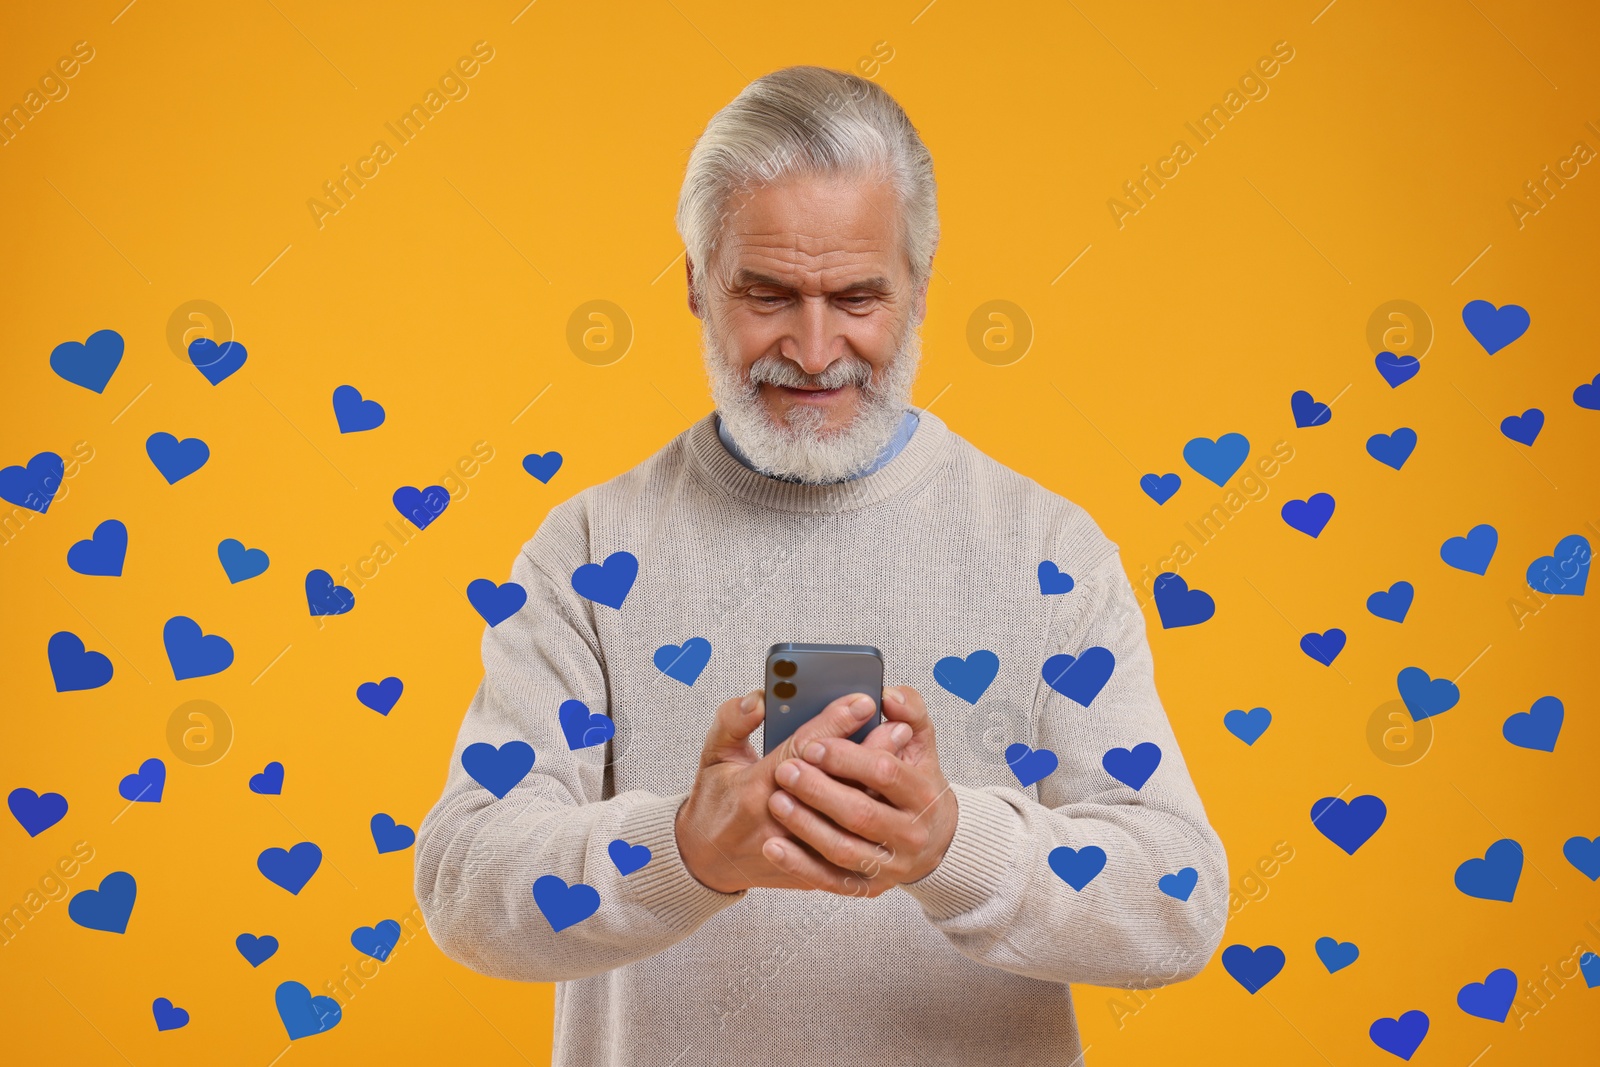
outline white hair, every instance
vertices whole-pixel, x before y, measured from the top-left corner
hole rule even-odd
[[[756,79],[712,117],[690,155],[676,215],[677,228],[694,265],[697,296],[705,297],[704,278],[715,266],[722,231],[735,194],[797,176],[844,175],[876,178],[892,182],[900,205],[904,251],[914,286],[925,285],[940,234],[931,155],[900,105],[878,85],[855,75],[817,66],[791,66]]]

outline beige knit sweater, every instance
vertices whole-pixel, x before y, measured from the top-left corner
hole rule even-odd
[[[415,886],[431,935],[449,956],[488,975],[556,984],[556,1067],[880,1065],[1073,1065],[1082,1051],[1068,983],[1147,988],[1194,976],[1219,946],[1227,910],[1227,858],[1193,785],[1156,691],[1144,622],[1115,546],[1080,507],[995,461],[925,410],[910,441],[880,470],[826,487],[772,479],[741,464],[720,441],[709,413],[639,466],[555,506],[510,568],[528,603],[483,636],[484,678],[464,718],[442,797],[420,827]],[[780,641],[869,644],[883,651],[886,684],[910,683],[928,699],[942,767],[959,802],[959,826],[940,867],[922,879],[872,899],[772,888],[727,895],[697,883],[676,851],[673,817],[691,785],[715,707],[762,684],[765,651]],[[465,747],[517,740],[536,750],[534,768],[500,800],[462,767]],[[1045,661],[1099,646],[1116,658],[1110,679],[1086,707],[1046,683]],[[573,572],[621,550],[638,558],[637,578],[618,609],[575,592]],[[934,680],[936,660],[991,650],[1000,671],[973,705]],[[534,881],[548,875],[598,891],[598,909],[560,930],[535,900]],[[710,642],[711,659],[691,685],[656,670],[655,650],[694,637]],[[558,709],[573,699],[615,723],[609,741],[572,749]],[[1102,761],[1110,749],[1157,745],[1161,760],[1138,790],[1112,776]],[[1077,889],[1050,865],[1053,849],[1102,848],[1105,866]],[[1017,742],[1056,754],[1057,770],[1024,787],[1005,754]],[[608,848],[614,840],[649,849],[649,861],[624,877]],[[1074,580],[1071,591],[1042,593],[1038,566],[1048,559]],[[1170,879],[1187,867],[1198,876],[1186,900]],[[1086,867],[1059,864],[1079,881]]]

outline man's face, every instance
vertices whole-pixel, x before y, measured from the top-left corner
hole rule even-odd
[[[716,264],[704,279],[707,307],[698,306],[691,291],[691,308],[703,320],[705,355],[717,406],[735,440],[756,465],[770,473],[816,482],[837,481],[868,465],[894,433],[905,410],[920,353],[916,329],[925,313],[924,290],[913,287],[903,251],[898,201],[889,183],[817,176],[760,188],[732,199]]]

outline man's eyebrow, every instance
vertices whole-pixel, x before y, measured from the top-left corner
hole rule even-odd
[[[763,274],[750,268],[739,268],[734,274],[731,280],[732,287],[741,288],[752,286],[766,286],[792,292],[794,288],[788,283],[769,275]],[[856,281],[836,291],[841,292],[864,290],[879,292],[888,292],[892,286],[889,280],[881,275]]]

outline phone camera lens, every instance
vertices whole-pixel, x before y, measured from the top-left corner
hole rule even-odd
[[[792,661],[781,659],[774,662],[773,667],[773,673],[780,677],[787,678],[791,677],[797,672],[797,664]]]
[[[786,700],[791,698],[797,693],[797,687],[791,683],[786,681],[775,684],[773,691],[774,695],[780,699]]]

